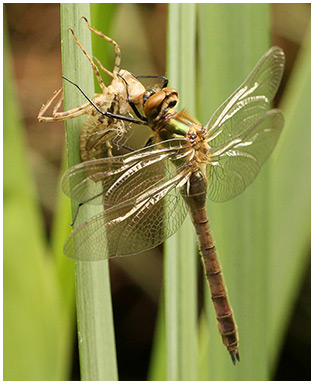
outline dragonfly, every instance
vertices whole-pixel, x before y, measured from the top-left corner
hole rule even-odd
[[[279,87],[284,69],[285,55],[279,47],[272,47],[262,57],[247,78],[234,93],[221,104],[205,126],[182,110],[177,113],[174,109],[178,102],[177,90],[167,87],[152,95],[145,101],[142,121],[151,127],[155,141],[148,146],[125,155],[88,161],[74,166],[65,173],[62,183],[63,191],[74,200],[83,203],[103,205],[104,210],[73,229],[64,246],[64,254],[73,260],[94,261],[135,254],[159,245],[179,229],[188,211],[194,225],[197,236],[205,273],[208,282],[222,340],[230,354],[233,364],[240,360],[238,331],[225,284],[206,209],[207,197],[216,202],[227,201],[243,192],[254,180],[276,146],[284,125],[284,114],[278,109],[270,109],[270,105]]]
[[[88,102],[67,111],[59,112],[63,101],[63,87],[53,93],[53,95],[41,108],[38,115],[38,121],[48,123],[67,120],[81,116],[85,114],[88,115],[81,130],[80,139],[80,151],[82,161],[86,161],[112,155],[112,141],[116,144],[118,148],[124,145],[126,135],[135,121],[132,117],[132,112],[139,113],[137,109],[142,107],[144,103],[144,96],[151,92],[155,93],[163,88],[167,86],[168,79],[163,76],[136,76],[124,69],[120,69],[121,55],[121,51],[119,46],[114,40],[92,27],[86,18],[82,17],[85,21],[90,31],[101,37],[112,44],[115,50],[115,57],[114,66],[112,72],[105,68],[97,58],[91,58],[79,41],[75,35],[73,29],[69,28],[77,45],[78,45],[90,63],[95,74],[102,91],[102,94],[95,94],[93,98],[93,103],[103,112],[100,113]],[[155,78],[160,79],[160,85],[158,82],[148,89],[138,80],[141,78]],[[108,74],[112,79],[111,84],[107,87],[102,78],[100,72],[93,59],[97,62],[101,70]],[[124,119],[114,119],[111,114],[117,114]],[[47,112],[53,105],[52,116],[47,115]],[[126,92],[126,82],[128,85],[128,95]],[[104,115],[105,110],[108,114]]]

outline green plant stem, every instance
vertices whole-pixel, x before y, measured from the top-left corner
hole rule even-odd
[[[208,341],[203,333],[200,341],[208,344],[208,351],[202,355],[207,358],[202,367],[202,380],[259,380],[267,378],[267,328],[265,324],[267,320],[268,281],[269,239],[268,235],[269,205],[269,164],[267,164],[255,182],[240,196],[224,204],[213,204],[208,201],[208,212],[230,299],[239,331],[241,362],[234,367],[218,332],[215,317],[207,286],[204,305],[208,320]],[[200,4],[199,9],[199,55],[200,70],[199,84],[198,116],[204,125],[216,109],[244,80],[262,55],[269,47],[269,6],[265,4],[220,4]]]
[[[195,253],[196,247],[195,235],[190,220],[186,220],[176,235],[165,243],[165,297],[166,375],[166,380],[197,380],[197,339],[196,335],[197,321],[197,306],[196,283],[197,258]],[[194,4],[169,4],[168,31],[168,72],[171,85],[178,89],[184,103],[193,109],[194,100],[195,48],[195,37],[196,9]],[[186,79],[186,73],[189,73],[190,78]]]
[[[311,165],[310,161],[311,155],[311,55],[310,29],[306,34],[285,91],[280,107],[285,115],[285,127],[276,152],[273,157],[274,169],[271,175],[273,184],[271,199],[272,216],[271,227],[271,262],[269,272],[271,277],[270,284],[270,292],[277,292],[270,297],[270,311],[272,315],[269,320],[270,336],[268,342],[269,362],[272,371],[275,367],[279,357],[280,349],[286,331],[289,325],[288,321],[303,280],[310,256],[311,188]],[[296,129],[298,139],[296,141]]]
[[[81,376],[81,380],[117,380],[117,371],[111,301],[108,265],[107,261],[99,262],[75,262],[76,278],[76,291],[79,347]],[[89,63],[75,42],[67,28],[71,27],[86,50],[91,54],[91,41],[90,32],[81,17],[84,16],[90,19],[89,4],[63,4],[61,8],[63,75],[80,85],[89,96],[94,95],[93,74]],[[80,128],[84,122],[84,117],[66,121],[68,159],[69,167],[80,162],[79,145]],[[65,108],[69,109],[80,105],[85,101],[75,87],[68,83],[64,83],[64,96]],[[88,207],[81,211],[77,221],[81,222],[98,212]],[[72,207],[72,212],[76,212],[76,203]]]
[[[56,274],[55,264],[46,242],[45,226],[37,194],[34,170],[30,161],[31,153],[27,147],[27,142],[21,114],[22,107],[19,102],[17,84],[14,77],[14,63],[12,59],[6,23],[4,18],[4,62],[3,91],[5,96],[3,100],[3,160],[4,164],[3,173],[4,186],[3,191],[4,202],[3,215],[3,372],[3,380],[8,381],[60,381],[68,379],[67,364],[69,360],[69,348],[71,337],[68,318],[63,324],[63,299],[58,294],[58,285],[55,278]]]

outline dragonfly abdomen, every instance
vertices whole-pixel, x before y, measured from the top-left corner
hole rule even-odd
[[[239,343],[236,323],[234,318],[232,309],[229,301],[226,287],[224,281],[221,267],[215,245],[214,239],[210,229],[209,222],[206,210],[206,194],[201,193],[207,185],[206,179],[200,173],[193,173],[190,178],[188,193],[184,196],[189,209],[191,218],[195,228],[198,238],[199,245],[202,256],[205,272],[211,293],[211,297],[214,305],[219,331],[222,337],[223,342],[226,346],[231,356],[233,363],[236,364],[236,358],[239,362],[239,356],[238,347]]]
[[[239,361],[239,354],[238,350],[239,342],[236,323],[234,318],[232,309],[230,304],[226,287],[224,281],[221,267],[212,235],[208,224],[208,232],[198,236],[206,277],[211,291],[211,298],[213,302],[216,314],[216,318],[218,322],[218,326],[223,342],[226,346],[231,356],[233,362],[235,365],[236,359]],[[197,227],[196,223],[193,224]]]

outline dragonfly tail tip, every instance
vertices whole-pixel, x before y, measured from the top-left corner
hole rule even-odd
[[[235,364],[236,366],[236,359],[239,363],[240,362],[240,358],[238,350],[237,352],[230,351],[231,358],[234,366]]]

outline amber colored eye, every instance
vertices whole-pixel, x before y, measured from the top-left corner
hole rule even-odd
[[[159,112],[166,95],[164,91],[161,91],[154,94],[148,98],[145,104],[144,108],[144,112],[147,118],[151,119],[157,116]]]

